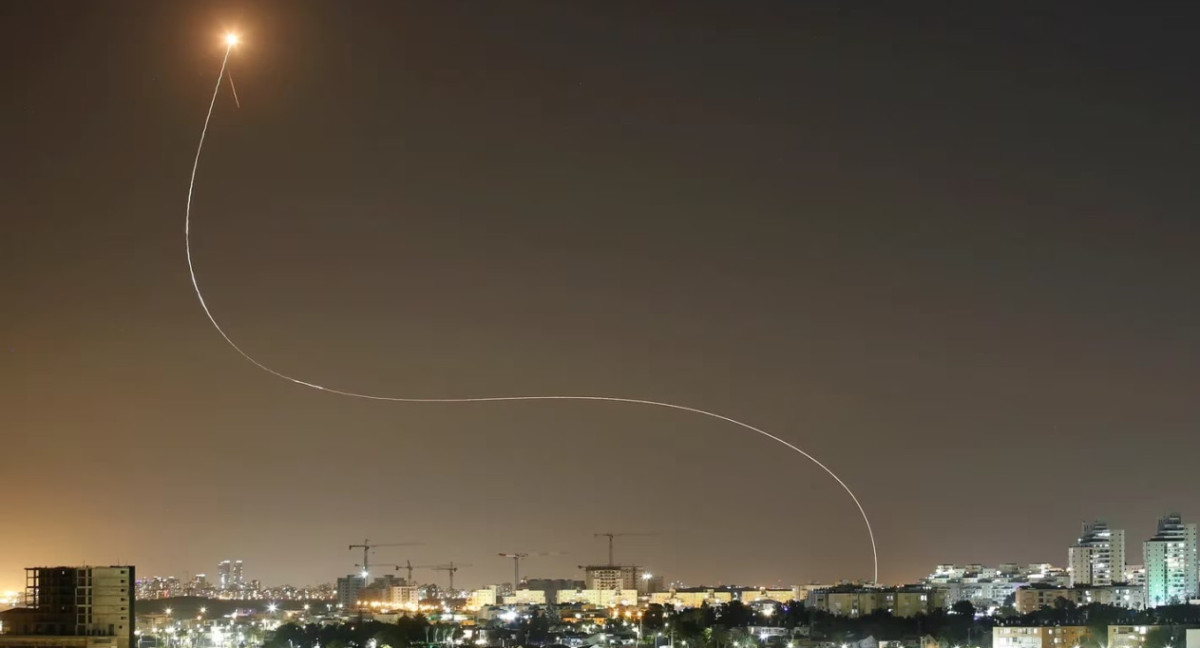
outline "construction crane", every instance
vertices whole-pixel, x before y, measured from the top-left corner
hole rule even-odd
[[[362,575],[365,579],[369,573],[369,554],[371,550],[380,547],[413,546],[424,544],[419,542],[387,543],[377,543],[373,544],[367,539],[361,544],[353,544],[349,545],[349,550],[359,549],[363,549],[363,560],[361,564],[363,571]]]
[[[521,560],[529,556],[529,553],[497,553],[498,556],[512,559],[514,564],[514,577],[512,587],[514,592],[519,588],[519,565]]]
[[[499,553],[498,556],[512,559],[514,563],[514,574],[513,587],[514,593],[520,584],[519,573],[519,566],[521,560],[530,556],[547,556],[562,555],[561,552],[538,552],[533,554],[518,552],[512,553]]]
[[[427,565],[413,566],[410,561],[406,560],[405,567],[407,571],[407,582],[409,586],[415,586],[415,582],[413,580],[413,573],[414,569],[433,568],[433,566]]]
[[[411,561],[406,560],[406,563],[402,565],[395,563],[375,563],[375,566],[380,567],[392,567],[396,570],[405,569],[407,573],[406,583],[411,586],[415,584],[413,580],[413,571],[416,569],[431,569],[436,566],[430,565],[419,565],[415,566],[411,564]],[[355,564],[356,568],[362,566]]]
[[[440,571],[444,571],[448,572],[449,578],[449,589],[452,594],[454,590],[453,584],[454,574],[462,567],[469,567],[472,565],[457,565],[451,561],[450,563],[443,565],[433,566],[432,569]]]
[[[606,532],[602,533],[595,533],[593,537],[608,537],[608,566],[615,566],[616,564],[614,560],[614,539],[617,537],[642,536],[649,536],[655,534],[643,533],[623,533]]]

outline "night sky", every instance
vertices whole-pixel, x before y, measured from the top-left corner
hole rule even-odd
[[[0,95],[0,478],[3,484],[0,590],[20,584],[25,565],[132,562],[142,575],[210,573],[221,559],[245,559],[248,578],[298,584],[331,581],[360,559],[345,546],[363,539],[427,544],[379,551],[375,561],[468,562],[455,581],[468,586],[511,579],[502,551],[567,552],[526,562],[527,576],[582,577],[575,565],[604,561],[603,530],[657,534],[618,540],[617,558],[690,583],[791,583],[870,577],[870,549],[856,509],[829,476],[759,436],[699,416],[635,406],[588,403],[441,405],[370,403],[304,389],[257,370],[227,347],[202,314],[188,280],[182,228],[189,171],[229,27],[245,38],[229,61],[242,106],[224,88],[212,120],[195,196],[193,242],[199,278],[215,316],[245,349],[285,373],[348,390],[423,397],[565,393],[641,397],[703,407],[764,427],[812,452],[848,480],[876,524],[883,582],[913,581],[941,562],[1062,562],[1083,518],[1104,517],[1129,533],[1131,563],[1165,510],[1200,519],[1197,455],[1200,424],[1200,184],[1200,51],[1196,3],[482,2],[0,3],[4,90]]]

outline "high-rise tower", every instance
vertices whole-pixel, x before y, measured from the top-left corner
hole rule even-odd
[[[1200,595],[1200,581],[1197,562],[1197,527],[1196,523],[1184,524],[1179,513],[1171,513],[1159,520],[1156,535],[1144,543],[1144,565],[1146,573],[1146,599],[1148,608],[1176,603],[1183,604]]]
[[[1069,558],[1070,582],[1071,586],[1080,585],[1106,586],[1123,581],[1126,564],[1125,530],[1110,529],[1109,525],[1103,521],[1083,523],[1082,533],[1076,544],[1069,548]]]

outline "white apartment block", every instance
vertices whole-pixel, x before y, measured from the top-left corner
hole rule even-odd
[[[1171,604],[1184,604],[1200,595],[1200,575],[1197,563],[1197,527],[1194,523],[1184,524],[1180,515],[1172,512],[1159,521],[1156,535],[1144,543],[1143,550],[1146,575],[1146,588],[1147,606],[1154,607]]]
[[[1087,585],[1106,586],[1118,582],[1123,582],[1126,565],[1125,530],[1111,529],[1107,523],[1102,521],[1083,523],[1082,533],[1076,544],[1069,548],[1068,557],[1069,561],[1070,586]]]

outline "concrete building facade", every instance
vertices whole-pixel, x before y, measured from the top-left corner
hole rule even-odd
[[[342,608],[348,610],[358,607],[359,596],[360,592],[366,585],[366,580],[362,576],[356,575],[346,575],[348,576],[338,578],[336,582],[337,601]]]
[[[502,597],[504,605],[544,605],[548,602],[546,592],[540,590],[522,589],[518,589],[510,595]]]
[[[999,626],[992,629],[992,648],[1074,648],[1080,645],[1082,641],[1088,637],[1089,631],[1086,626],[1055,626],[1039,627],[1017,626]]]
[[[1134,586],[1139,586],[1145,588],[1146,584],[1146,571],[1143,565],[1126,565],[1124,581],[1128,584]]]
[[[466,607],[472,610],[478,610],[482,608],[496,605],[498,602],[498,589],[494,586],[486,588],[472,591],[468,597]]]
[[[1105,587],[1057,587],[1031,586],[1021,587],[1016,590],[1014,607],[1020,614],[1028,614],[1044,607],[1055,607],[1057,600],[1064,600],[1079,606],[1095,603],[1115,606],[1135,610],[1146,608],[1145,592],[1143,588],[1129,585],[1113,585]]]
[[[545,600],[549,602],[555,602],[558,590],[573,590],[584,589],[585,585],[584,581],[573,579],[527,578],[525,578],[523,583],[528,590],[544,592]]]
[[[763,601],[772,601],[780,603],[786,603],[796,600],[804,600],[797,598],[798,594],[795,588],[781,589],[768,589],[764,588],[756,590],[744,590],[740,592],[740,600],[744,603],[751,603]]]
[[[113,566],[109,567],[42,567],[26,569],[26,607],[16,608],[3,613],[4,634],[0,635],[0,648],[26,648],[54,646],[89,648],[132,648],[134,644],[134,591],[135,575],[133,566]]]
[[[812,591],[809,595],[807,603],[810,607],[839,616],[859,617],[879,611],[886,611],[897,617],[911,617],[923,613],[927,614],[940,609],[946,609],[948,605],[945,591],[934,588],[917,587],[895,588],[866,588],[847,587]]]
[[[584,590],[561,590],[557,592],[556,604],[586,604],[601,607],[606,607],[614,605],[629,605],[636,604],[638,600],[638,593],[636,589],[610,590],[582,589]]]
[[[978,609],[988,609],[1002,605],[1006,598],[1014,594],[1018,587],[1034,584],[1056,586],[1069,584],[1069,578],[1066,570],[1046,564],[1036,564],[1020,565],[1016,563],[1001,563],[995,566],[976,564],[957,565],[953,564],[938,565],[934,572],[920,581],[924,585],[944,590],[949,604],[961,601],[969,601]]]
[[[1143,547],[1144,565],[1146,572],[1146,598],[1148,607],[1156,607],[1175,603],[1184,604],[1200,595],[1200,575],[1197,564],[1197,527],[1195,523],[1185,524],[1178,513],[1171,513],[1159,520],[1156,535],[1145,542]]]
[[[1108,644],[1107,648],[1141,648],[1145,643],[1147,634],[1162,627],[1155,625],[1145,625],[1141,626],[1129,625],[1110,625],[1107,632]]]
[[[639,580],[639,568],[635,566],[589,566],[585,567],[585,590],[638,590],[640,585]]]
[[[416,610],[420,599],[419,588],[415,586],[405,585],[394,585],[388,587],[386,601],[390,606],[412,610]]]
[[[649,602],[654,604],[671,605],[677,608],[697,608],[707,604],[716,605],[732,601],[734,597],[732,591],[713,588],[685,588],[662,592],[654,592],[649,595]]]
[[[1075,545],[1069,548],[1068,557],[1068,565],[1071,586],[1084,585],[1105,586],[1124,581],[1124,574],[1126,563],[1125,530],[1111,529],[1105,521],[1083,523],[1081,535]]]
[[[245,585],[243,560],[224,560],[218,564],[218,580],[217,584],[220,591],[230,591],[242,589]]]

